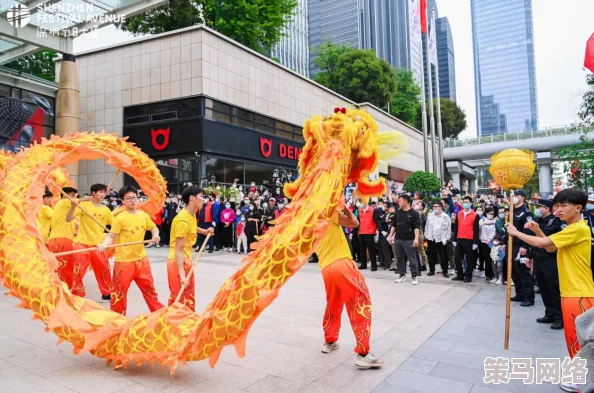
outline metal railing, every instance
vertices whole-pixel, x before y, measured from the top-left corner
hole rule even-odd
[[[594,131],[594,127],[581,123],[568,124],[568,125],[545,128],[540,130],[520,133],[511,133],[495,134],[478,138],[454,139],[448,139],[444,140],[444,147],[446,148],[468,146],[499,142],[523,140],[569,134],[589,132]]]

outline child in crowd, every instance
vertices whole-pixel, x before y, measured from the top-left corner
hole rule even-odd
[[[246,220],[246,216],[241,213],[239,221],[237,225],[236,233],[237,237],[237,253],[240,254],[241,252],[241,246],[243,245],[244,254],[248,255],[248,243],[247,236],[245,232]]]
[[[501,285],[503,280],[503,273],[502,273],[504,254],[501,243],[501,235],[496,235],[493,240],[490,255],[492,262],[493,279],[490,282],[497,285]]]

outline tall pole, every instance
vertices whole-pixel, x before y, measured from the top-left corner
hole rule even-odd
[[[509,350],[510,325],[511,309],[511,293],[512,273],[513,245],[513,236],[508,236],[507,255],[507,273],[506,304],[505,334],[504,339],[504,349]],[[511,203],[510,202],[509,215],[509,221],[513,226],[514,214],[514,205],[513,200],[515,192],[514,189],[510,190],[510,195],[509,199]]]
[[[421,49],[420,53],[421,73],[421,92],[422,101],[421,99],[422,109],[422,122],[423,140],[424,154],[425,168],[425,172],[429,172],[429,162],[428,141],[427,118],[426,106],[425,91],[425,87],[424,58],[424,50],[422,42],[422,31],[421,33]],[[425,11],[421,10],[421,12],[427,12]]]
[[[437,158],[435,155],[435,123],[434,119],[433,96],[432,69],[431,68],[431,55],[429,52],[429,43],[431,36],[432,30],[434,27],[432,24],[429,28],[429,33],[426,40],[427,58],[427,75],[428,83],[429,105],[430,116],[431,146],[432,164],[433,170],[433,174],[437,175]],[[427,9],[424,11],[428,13]],[[430,20],[427,16],[428,22]]]
[[[439,159],[439,172],[440,180],[443,182],[445,178],[443,156],[443,139],[441,117],[440,92],[439,71],[438,62],[437,60],[435,65],[436,81],[437,107],[437,124],[439,148],[439,153],[437,156]],[[432,18],[435,19],[435,13]],[[433,20],[434,25],[435,27],[435,20]]]

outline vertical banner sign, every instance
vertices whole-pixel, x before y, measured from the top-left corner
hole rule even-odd
[[[423,61],[422,51],[421,18],[420,0],[409,0],[409,12],[410,34],[410,39],[411,57],[416,53],[419,57],[419,62]],[[418,85],[421,86],[422,75],[420,75],[421,69],[417,69],[417,67],[413,67],[413,77]]]
[[[430,63],[436,65],[437,65],[437,49],[436,34],[435,21],[433,17],[432,19],[432,23],[430,28],[429,43],[428,42],[429,50],[429,55]]]

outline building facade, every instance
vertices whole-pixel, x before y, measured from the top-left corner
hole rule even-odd
[[[231,184],[236,178],[240,184],[259,183],[271,179],[275,170],[295,170],[303,143],[302,125],[315,114],[331,114],[336,106],[353,106],[352,102],[330,90],[206,27],[194,26],[76,55],[80,87],[81,131],[103,131],[127,137],[155,160],[172,191],[179,191],[185,182],[200,183],[214,176],[218,184]],[[404,133],[409,144],[408,151],[379,170],[391,180],[403,182],[408,174],[424,167],[422,133],[369,104],[361,104],[378,122],[379,130],[398,130]],[[95,183],[109,183],[116,171],[102,160],[78,162],[78,175],[72,176],[83,194]],[[119,173],[114,184],[116,188],[132,182]],[[57,60],[56,73],[59,79],[61,63]]]
[[[475,81],[478,137],[492,134],[525,132],[538,129],[538,112],[534,52],[532,9],[531,0],[503,0],[499,1],[481,0],[471,0],[474,53]]]
[[[439,79],[440,97],[447,98],[456,103],[456,85],[455,62],[454,44],[448,19],[447,17],[443,17],[436,20],[436,28],[437,48],[439,71]]]
[[[330,42],[339,45],[345,45],[356,48],[374,50],[377,56],[387,61],[395,68],[405,68],[421,74],[420,48],[411,44],[411,36],[409,18],[409,7],[412,0],[308,0],[309,45],[310,49],[310,74],[315,75],[319,70],[315,65],[318,49],[322,43]]]
[[[283,31],[284,35],[272,51],[272,57],[277,58],[282,65],[306,77],[309,77],[309,61],[308,22],[308,0],[298,0],[298,4],[295,10],[292,22],[286,25]]]

